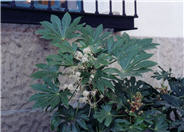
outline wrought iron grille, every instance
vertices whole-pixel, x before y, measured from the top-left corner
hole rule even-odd
[[[138,18],[137,11],[137,4],[136,0],[134,0],[134,14],[132,15],[126,15],[126,1],[122,0],[122,15],[118,15],[113,13],[112,8],[112,0],[109,0],[109,13],[107,14],[103,14],[99,13],[99,1],[97,0],[95,2],[95,11],[96,12],[92,13],[85,12],[84,8],[84,4],[83,0],[67,1],[69,0],[52,1],[54,0],[44,1],[35,1],[31,0],[19,1],[14,0],[10,1],[1,1],[1,7],[2,11],[1,20],[2,23],[16,23],[35,24],[39,24],[39,22],[45,20],[49,20],[51,14],[54,14],[59,16],[60,18],[66,12],[70,12],[70,13],[73,19],[79,16],[83,16],[82,21],[94,27],[95,27],[100,24],[103,24],[105,28],[115,29],[113,30],[115,31],[128,30],[136,29],[134,26],[134,18]],[[72,1],[74,6],[71,9]]]

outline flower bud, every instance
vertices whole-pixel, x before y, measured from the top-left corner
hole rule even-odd
[[[104,97],[101,93],[100,98],[104,98]]]
[[[91,73],[90,78],[92,78],[93,80],[94,76],[93,73],[92,75]]]
[[[83,50],[84,54],[91,54],[91,49],[88,47]]]
[[[88,57],[87,56],[83,56],[81,61],[83,62],[81,63],[84,63],[88,61]]]
[[[73,90],[74,90],[73,84],[69,84],[68,87],[68,89],[72,91]]]
[[[67,83],[66,85],[65,83],[63,89],[67,89],[68,87]]]
[[[76,72],[75,75],[78,77],[80,77],[81,73],[80,72]]]
[[[94,91],[91,91],[91,95],[94,96],[95,96],[97,91],[96,90],[92,90]]]
[[[85,90],[84,92],[83,90],[83,96],[86,97],[89,95],[89,92]]]
[[[88,99],[87,97],[83,97],[79,99],[79,102],[82,103],[86,103]]]

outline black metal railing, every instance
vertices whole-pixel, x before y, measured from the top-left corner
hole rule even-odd
[[[72,9],[69,7],[71,3],[71,0],[65,0],[64,2],[58,1],[49,0],[47,1],[39,1],[42,2],[46,2],[46,4],[39,6],[38,1],[32,0],[28,2],[27,0],[19,2],[21,1],[11,0],[13,1],[5,2],[1,1],[2,13],[2,22],[8,22],[13,23],[15,20],[15,23],[25,23],[36,24],[40,21],[44,19],[49,19],[49,13],[51,14],[55,14],[59,16],[61,16],[66,12],[70,12],[70,13],[73,17],[74,18],[78,16],[83,16],[83,21],[90,25],[95,26],[98,24],[104,24],[105,27],[109,28],[113,28],[118,31],[121,30],[127,30],[136,29],[134,26],[134,18],[138,18],[137,11],[137,4],[136,0],[134,0],[134,14],[130,15],[126,15],[126,0],[122,0],[121,2],[122,6],[122,13],[118,14],[113,13],[112,7],[113,1],[114,0],[109,0],[109,13],[107,14],[103,14],[99,12],[99,4],[100,4],[98,0],[95,0],[95,9],[94,13],[90,13],[85,11],[84,8],[84,1],[82,0],[78,0],[72,1],[77,3],[77,9]],[[25,13],[26,11],[30,13],[27,13],[32,16],[24,21],[20,19],[22,18],[23,20],[26,15]],[[13,13],[17,12],[18,13],[20,13],[15,15],[10,14],[10,9],[12,14]],[[22,16],[21,18],[20,14],[21,10],[24,15],[24,17]],[[31,11],[35,13],[35,14],[31,13]],[[39,14],[41,15],[39,16],[35,16]],[[45,16],[43,19],[43,15]]]
[[[14,7],[21,7],[17,5],[16,2],[20,2],[20,3],[24,1],[19,1],[13,0],[9,2],[3,2],[2,0],[1,4],[3,4],[0,6],[8,6],[14,8],[12,7],[16,8]],[[71,11],[72,13],[72,9],[69,9],[68,6],[68,1],[71,1],[69,0],[65,0],[64,4],[62,5],[64,5],[64,9],[59,11],[64,12]],[[25,7],[22,6],[23,8],[36,9],[35,5],[37,3],[33,0],[32,0],[28,3],[26,3],[30,5],[28,8],[27,6]],[[81,0],[77,2],[80,2],[79,8],[81,8],[76,12],[85,13],[84,8],[84,4],[83,0]],[[126,1],[124,0],[122,0],[122,16],[126,16],[126,11],[125,7]],[[95,3],[95,14],[97,15],[101,14],[99,12],[99,4],[98,0],[96,0]],[[51,10],[55,11],[57,9],[53,9],[51,4],[51,0],[48,0],[48,7],[43,10]],[[112,6],[112,0],[109,0],[109,15],[113,15]],[[133,16],[137,17],[137,4],[136,0],[134,0],[134,14]],[[41,9],[43,8],[39,8],[39,6],[37,9]]]

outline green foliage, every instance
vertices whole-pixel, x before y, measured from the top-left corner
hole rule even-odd
[[[95,120],[96,118],[101,124],[104,120],[104,124],[107,128],[109,126],[112,121],[112,117],[113,119],[111,112],[112,107],[110,105],[106,105],[101,107],[103,108],[98,112],[96,111],[94,115]]]
[[[64,107],[60,107],[59,111],[55,112],[52,117],[51,120],[51,129],[53,130],[57,129],[58,132],[71,132],[69,131],[76,132],[80,132],[82,128],[82,130],[88,130],[88,128],[86,124],[86,121],[90,120],[89,119],[85,112],[85,110],[79,109],[77,113],[72,107],[69,107],[68,109]]]
[[[142,76],[143,73],[150,71],[152,67],[156,65],[156,63],[149,60],[153,54],[147,53],[147,50],[155,48],[158,44],[152,43],[152,39],[138,39],[129,37],[129,35],[125,33],[119,36],[113,35],[109,32],[104,32],[103,25],[100,25],[95,29],[88,25],[83,24],[79,24],[81,18],[77,18],[72,20],[70,15],[66,13],[61,20],[58,16],[51,15],[51,22],[45,21],[40,24],[44,27],[36,32],[44,39],[50,40],[52,45],[56,47],[57,51],[56,53],[46,57],[46,63],[37,64],[36,67],[39,69],[31,75],[31,76],[36,83],[30,86],[38,93],[36,93],[30,97],[30,101],[35,101],[34,108],[40,108],[47,111],[52,111],[51,124],[51,130],[59,132],[145,132],[143,131],[166,132],[177,127],[178,127],[178,130],[182,130],[183,123],[181,121],[184,116],[180,116],[183,111],[183,102],[181,101],[183,98],[183,79],[176,79],[171,78],[171,74],[165,71],[155,73],[155,78],[160,79],[168,80],[172,90],[173,91],[166,94],[163,94],[145,82],[140,80],[136,80],[136,76]],[[61,78],[65,76],[73,79],[69,84],[63,84]],[[171,122],[174,121],[167,117],[168,113],[174,112],[176,123]],[[115,63],[119,68],[113,66]]]
[[[71,94],[68,90],[60,91],[59,90],[56,86],[55,87],[53,83],[52,86],[49,86],[45,84],[35,84],[30,86],[35,90],[39,91],[39,93],[35,94],[30,97],[30,101],[35,101],[35,106],[34,104],[33,108],[37,108],[41,107],[42,109],[46,108],[47,109],[50,107],[52,110],[56,108],[56,106],[60,105],[61,104],[66,105],[67,107],[68,103],[68,96],[72,95]]]
[[[121,77],[128,76],[132,76],[141,75],[141,73],[147,72],[151,70],[150,67],[151,67],[157,64],[156,63],[148,60],[152,55],[145,52],[145,50],[151,49],[156,47],[159,44],[156,44],[152,43],[152,39],[144,39],[142,40],[133,38],[132,40],[127,34],[123,34],[123,35],[119,37],[120,36],[116,37],[118,41],[113,40],[113,38],[110,38],[109,42],[107,44],[108,53],[113,55],[113,56],[117,58],[117,60],[121,67],[122,68]]]
[[[155,72],[153,78],[155,78],[159,80],[168,81],[168,83],[170,87],[171,90],[169,92],[163,93],[160,95],[162,99],[162,100],[157,103],[161,105],[164,107],[164,111],[168,116],[171,121],[172,122],[170,127],[174,129],[178,128],[178,131],[184,130],[183,126],[184,124],[184,97],[184,78],[178,78],[172,77],[171,69],[168,70],[170,71],[166,71],[160,67],[158,67],[162,70],[159,72]]]

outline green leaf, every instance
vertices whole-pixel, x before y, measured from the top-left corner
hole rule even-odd
[[[34,73],[30,76],[33,78],[38,79],[43,79],[43,80],[47,78],[51,78],[49,79],[53,78],[53,79],[57,77],[57,73],[54,71],[55,72],[51,71],[38,71]]]
[[[103,93],[104,93],[104,90],[108,88],[112,90],[113,91],[114,91],[114,87],[111,82],[110,80],[102,79],[104,78],[100,78],[98,79],[93,81],[93,84],[95,87],[97,89]]]
[[[69,102],[68,96],[71,96],[71,93],[67,90],[65,90],[60,93],[60,98],[63,104],[67,106],[68,106],[68,102]]]
[[[108,127],[110,125],[112,121],[112,116],[107,116],[104,123],[106,127],[107,126]]]
[[[57,31],[61,34],[60,35],[62,34],[61,27],[62,29],[61,25],[61,21],[60,18],[55,15],[51,15],[51,21],[54,26],[56,30],[59,30]]]
[[[48,88],[48,86],[44,84],[38,84],[40,83],[31,85],[31,88],[38,91],[45,92],[56,92],[52,89]]]
[[[94,65],[96,69],[100,69],[98,68],[102,67],[106,66],[110,64],[110,59],[113,59],[107,54],[101,53],[103,54],[100,54],[97,58],[97,60],[95,60]]]
[[[145,72],[150,71],[150,68],[156,65],[156,63],[148,60],[152,55],[152,54],[147,53],[146,50],[155,48],[158,45],[153,43],[152,44],[152,39],[139,39],[131,38],[126,34],[121,35],[123,36],[117,37],[117,41],[114,41],[113,38],[110,38],[107,43],[107,50],[109,54],[111,54],[116,57],[118,62],[120,65],[122,69],[122,73],[121,71],[120,77],[124,78],[128,76],[140,76]]]
[[[81,132],[79,131],[78,131],[75,125],[76,124],[72,124],[72,132]]]
[[[59,52],[63,54],[64,53],[73,53],[74,52],[72,46],[70,45],[71,44],[66,41],[62,42],[64,43],[59,43],[55,44],[55,46],[60,48]]]
[[[96,31],[94,33],[94,41],[96,41],[100,36],[100,35],[103,31],[103,25],[101,23],[96,29]]]
[[[79,125],[81,127],[86,130],[88,130],[87,126],[84,120],[80,119],[78,119],[77,122]]]
[[[157,116],[155,120],[155,124],[154,128],[155,132],[170,132],[166,129],[168,129],[168,125],[166,121],[166,117],[162,115],[158,116]]]
[[[47,21],[43,21],[42,23],[41,21],[41,25],[45,28],[49,30],[49,31],[57,36],[59,36],[59,34],[52,24],[51,23]]]
[[[121,73],[118,69],[114,68],[106,68],[102,71],[104,72],[111,75],[119,75]]]
[[[47,69],[48,67],[48,65],[47,64],[39,63],[41,64],[36,64],[37,67],[41,69]]]
[[[65,34],[67,30],[67,29],[69,26],[71,22],[71,17],[69,13],[65,13],[65,14],[62,19],[62,37],[65,38]]]
[[[70,131],[70,126],[65,124],[62,126],[62,132],[70,132],[71,130]]]
[[[102,109],[98,112],[96,111],[94,115],[95,120],[96,118],[101,124],[104,120],[104,125],[107,127],[111,124],[112,120],[112,116],[111,112],[112,106],[108,105],[106,105],[102,106]]]
[[[142,61],[142,62],[137,64],[134,68],[137,69],[150,67],[154,66],[158,63],[151,61]]]
[[[112,48],[114,43],[113,37],[110,37],[107,42],[107,50],[109,54],[112,52]]]
[[[34,73],[30,76],[37,79],[39,79],[44,77],[49,74],[48,73],[47,71],[46,71],[38,71]]]
[[[41,93],[36,94],[32,95],[29,99],[29,101],[38,100],[42,98],[48,97],[46,96],[48,95]]]

